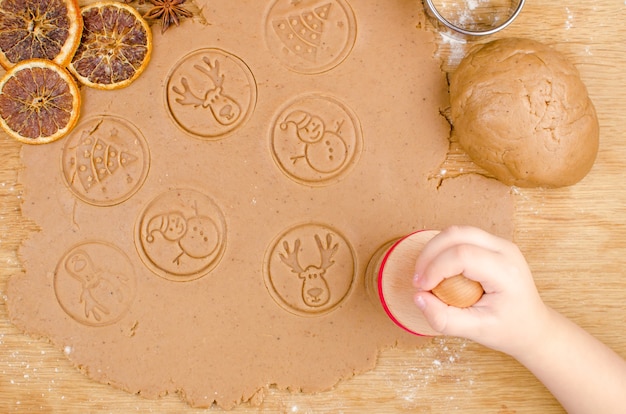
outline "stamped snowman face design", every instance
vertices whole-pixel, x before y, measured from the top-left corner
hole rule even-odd
[[[318,116],[301,110],[297,110],[290,113],[281,125],[282,129],[294,128],[296,137],[304,144],[304,154],[293,156],[292,159],[294,163],[302,159],[315,171],[323,173],[331,173],[339,169],[347,159],[347,146],[343,139],[335,132],[327,131],[324,121]]]
[[[156,216],[152,218],[148,224],[148,234],[146,238],[148,242],[154,241],[154,232],[159,232],[166,240],[173,241],[177,241],[184,235],[187,230],[187,224],[184,216],[179,212],[172,212],[172,213]]]
[[[224,218],[219,208],[210,197],[193,190],[171,190],[158,197],[149,204],[138,221],[136,239],[136,245],[144,263],[158,275],[173,281],[189,281],[205,275],[218,263],[224,251],[226,231]]]
[[[145,239],[147,243],[155,243],[155,234],[159,234],[163,239],[178,244],[181,251],[179,255],[174,258],[174,263],[179,263],[184,256],[201,259],[209,256],[217,249],[219,242],[219,231],[213,220],[209,217],[197,215],[197,205],[198,204],[194,204],[196,215],[187,219],[182,213],[174,212],[154,216],[149,220]]]
[[[317,116],[311,116],[310,119],[306,125],[298,129],[297,134],[299,139],[304,142],[309,144],[318,143],[323,136],[325,132],[325,127],[323,121]]]
[[[313,94],[298,98],[285,107],[275,122],[272,137],[272,154],[280,169],[289,177],[304,184],[311,185],[325,185],[333,182],[348,171],[357,162],[362,146],[360,125],[356,117],[349,108],[334,98],[322,95]]]

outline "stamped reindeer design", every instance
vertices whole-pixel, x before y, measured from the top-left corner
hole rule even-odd
[[[339,247],[338,242],[333,245],[332,234],[328,233],[326,236],[326,245],[324,245],[319,235],[315,234],[315,239],[321,258],[319,266],[311,264],[304,269],[300,264],[298,258],[298,254],[301,244],[300,238],[295,240],[293,250],[291,250],[287,241],[282,242],[285,253],[279,253],[279,257],[284,264],[291,268],[292,272],[297,274],[298,278],[302,280],[301,294],[304,302],[307,306],[314,307],[321,307],[330,301],[330,291],[329,286],[325,277],[327,269],[331,267],[335,262],[333,258]]]
[[[186,77],[181,77],[180,82],[183,86],[183,90],[174,85],[172,89],[176,94],[181,95],[181,98],[177,98],[176,102],[182,105],[191,105],[195,108],[209,108],[215,120],[221,125],[226,126],[233,124],[239,119],[242,113],[241,106],[231,97],[225,94],[223,90],[223,86],[225,79],[224,74],[220,74],[220,63],[216,58],[213,64],[208,57],[204,56],[202,59],[204,65],[197,64],[193,67],[207,76],[213,82],[213,87],[206,90],[203,97],[196,96],[193,92]]]

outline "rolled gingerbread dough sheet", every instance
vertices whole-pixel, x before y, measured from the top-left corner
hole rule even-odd
[[[11,321],[26,332],[50,339],[89,378],[150,398],[178,392],[190,405],[232,407],[253,397],[269,385],[306,393],[329,389],[339,381],[374,367],[379,350],[396,345],[419,346],[423,341],[398,329],[365,292],[365,271],[372,256],[384,243],[421,228],[441,228],[454,223],[477,225],[503,236],[512,236],[512,206],[509,189],[495,181],[471,175],[440,181],[430,179],[446,158],[450,128],[440,111],[448,105],[447,83],[434,54],[433,35],[423,30],[425,16],[416,2],[349,0],[297,1],[215,0],[197,2],[208,24],[188,19],[163,34],[154,29],[154,54],[147,69],[131,87],[116,91],[84,90],[81,122],[69,136],[50,145],[22,147],[23,214],[36,222],[42,231],[31,235],[19,250],[26,272],[10,278],[7,294]]]

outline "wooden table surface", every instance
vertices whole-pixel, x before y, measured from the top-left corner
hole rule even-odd
[[[544,300],[626,357],[626,140],[626,2],[622,0],[587,0],[555,1],[528,0],[521,15],[509,28],[492,37],[522,36],[545,42],[567,55],[577,66],[596,106],[601,126],[601,144],[597,162],[590,174],[577,186],[555,190],[512,189],[516,200],[515,239],[527,257]],[[455,411],[471,413],[553,413],[564,411],[540,383],[513,359],[466,340],[454,338],[436,338],[427,346],[412,350],[393,349],[382,351],[377,369],[339,384],[331,391],[313,395],[292,394],[287,391],[269,389],[261,406],[242,405],[234,412],[404,412],[447,413]],[[25,336],[10,324],[4,304],[6,282],[10,275],[23,271],[16,253],[19,243],[37,226],[20,215],[22,187],[16,185],[20,145],[1,134],[0,139],[0,412],[24,411],[33,412],[192,412],[175,395],[149,401],[88,380],[63,355],[44,340]],[[437,36],[440,46],[437,56],[446,70],[453,70],[469,45]],[[455,163],[461,165],[467,161],[457,153]],[[419,0],[403,0],[415,2],[415,7],[421,7]]]

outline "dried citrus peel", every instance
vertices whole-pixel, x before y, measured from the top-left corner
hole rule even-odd
[[[150,60],[152,48],[152,35],[148,24],[134,8],[123,3],[111,2],[101,2],[92,4],[81,9],[84,25],[83,35],[78,49],[68,68],[82,84],[99,89],[118,89],[129,85],[142,73]]]
[[[50,60],[38,59],[30,59],[19,63],[10,69],[6,73],[0,80],[0,126],[12,137],[21,142],[29,144],[42,144],[54,141],[66,135],[75,125],[78,119],[80,110],[80,92],[74,80],[67,71]]]
[[[64,68],[71,60],[79,44],[83,26],[82,18],[76,0],[42,0],[37,2],[26,0],[5,0],[0,3],[0,65],[7,69],[12,67],[21,61],[36,58],[52,60]]]

